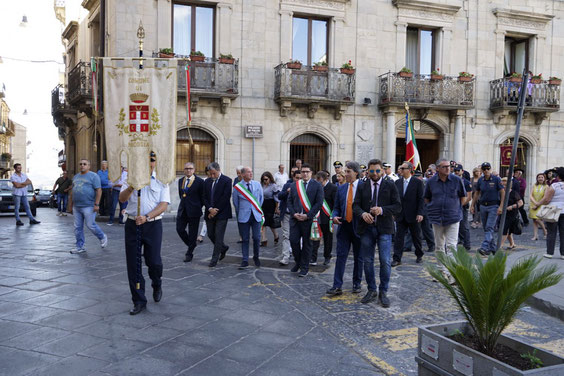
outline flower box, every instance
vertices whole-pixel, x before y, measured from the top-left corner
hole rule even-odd
[[[314,71],[325,72],[329,71],[328,70],[328,66],[320,65],[314,65],[313,68]]]
[[[355,73],[355,69],[344,68],[340,68],[341,73],[351,75]]]
[[[219,63],[226,64],[234,64],[235,59],[233,58],[228,58],[220,57],[219,59]]]
[[[561,84],[561,80],[559,79],[557,80],[549,80],[549,84],[552,85],[559,85]]]
[[[533,84],[539,84],[543,82],[543,80],[539,78],[533,78],[529,81]]]
[[[190,60],[196,62],[201,62],[205,61],[205,56],[195,55],[190,55]]]
[[[160,51],[158,55],[160,59],[161,58],[174,58],[175,56],[174,54],[170,54],[161,52]]]
[[[400,70],[399,75],[400,77],[407,78],[411,78],[413,77],[413,73],[409,72],[401,72]]]
[[[442,75],[431,74],[431,80],[434,81],[438,81],[443,80],[444,76]]]
[[[302,63],[298,62],[288,62],[287,64],[286,62],[286,67],[290,69],[298,69],[298,70],[302,68]]]
[[[472,77],[464,76],[459,76],[458,78],[459,82],[471,82],[473,78]]]
[[[522,81],[522,78],[520,77],[511,77],[510,76],[509,81],[514,83],[518,83]]]

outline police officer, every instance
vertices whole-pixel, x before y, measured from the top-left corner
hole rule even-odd
[[[339,161],[335,161],[333,164],[335,170],[335,174],[332,176],[331,181],[333,184],[337,184],[337,175],[342,172],[342,170],[343,164]]]
[[[384,162],[383,164],[384,172],[385,172],[384,179],[386,180],[390,180],[393,182],[397,181],[399,178],[392,170],[392,165],[389,163]]]
[[[367,171],[366,172],[367,168],[366,165],[362,164],[360,164],[360,173],[359,178],[362,182],[366,182],[368,180]]]
[[[469,252],[471,248],[470,233],[470,228],[468,220],[469,203],[470,203],[472,196],[472,185],[470,181],[464,177],[464,170],[462,164],[457,164],[454,168],[454,174],[462,179],[463,184],[465,188],[467,195],[465,203],[462,207],[463,217],[459,227],[459,243],[462,243],[464,247]]]
[[[125,184],[122,186],[119,198],[120,202],[129,201],[126,211],[127,217],[125,228],[125,240],[127,271],[130,289],[134,306],[130,311],[130,315],[135,315],[146,309],[145,282],[142,273],[141,251],[138,247],[139,242],[141,243],[145,260],[152,283],[154,302],[160,302],[162,295],[161,280],[163,268],[161,257],[162,229],[162,214],[170,203],[170,193],[168,185],[163,183],[156,179],[155,167],[157,159],[155,153],[151,151],[150,158],[151,179],[150,184],[137,191]],[[140,213],[137,212],[138,200],[140,198]]]

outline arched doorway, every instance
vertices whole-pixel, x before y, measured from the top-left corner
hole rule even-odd
[[[320,137],[314,134],[307,133],[299,136],[293,139],[290,144],[290,160],[288,166],[294,166],[297,159],[301,159],[304,163],[308,163],[311,167],[313,172],[315,172],[326,169],[328,150],[328,144]]]
[[[191,162],[195,163],[196,175],[205,175],[205,167],[210,163],[215,161],[215,138],[207,132],[198,128],[191,128],[190,131],[194,145],[190,145],[188,132],[187,128],[177,131],[176,156],[176,174],[179,175],[183,174],[184,163]]]
[[[416,142],[421,161],[421,168],[424,172],[428,165],[436,162],[439,157],[439,148],[441,133],[436,127],[426,120],[413,120],[413,124]],[[398,166],[402,164],[406,158],[405,129],[405,123],[400,123],[396,128],[396,156],[395,165]]]
[[[511,154],[513,146],[513,142],[514,138],[507,138],[499,147],[500,156],[499,175],[501,177],[507,177],[507,175],[511,161]],[[515,169],[519,168],[524,171],[523,177],[526,177],[527,167],[527,162],[529,150],[528,144],[520,137],[518,144],[517,150],[517,154],[515,160]]]

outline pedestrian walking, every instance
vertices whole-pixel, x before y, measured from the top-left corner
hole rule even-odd
[[[113,225],[115,214],[116,209],[119,203],[119,207],[118,224],[125,224],[123,219],[122,210],[126,208],[127,203],[123,203],[119,202],[119,197],[120,192],[123,185],[127,180],[127,168],[122,165],[121,170],[120,178],[111,184],[111,202],[109,212],[109,220],[107,225]]]
[[[336,161],[333,163],[334,171],[335,169],[335,173],[331,178],[331,182],[336,185],[341,184],[343,182],[339,183],[339,174],[340,176],[343,172],[343,166],[342,162],[338,161]]]
[[[162,297],[162,281],[163,265],[161,256],[162,234],[162,216],[170,203],[170,190],[168,184],[163,183],[157,179],[155,169],[157,161],[157,157],[154,152],[150,152],[149,159],[151,174],[150,183],[140,190],[135,190],[126,183],[122,185],[119,199],[122,203],[128,201],[128,205],[126,209],[127,217],[125,228],[125,244],[127,271],[130,290],[134,307],[129,311],[130,315],[136,315],[146,308],[147,300],[145,293],[145,280],[143,276],[141,254],[144,257],[153,290],[153,302],[159,302]],[[138,204],[140,208],[138,213]]]
[[[224,242],[224,237],[228,219],[232,218],[232,211],[230,202],[232,189],[232,179],[221,173],[220,165],[216,162],[212,162],[208,166],[210,178],[205,180],[204,187],[204,203],[205,209],[204,216],[206,224],[208,236],[214,245],[213,252],[209,267],[215,267],[219,260],[224,259],[229,248]]]
[[[265,218],[262,206],[263,204],[263,189],[260,183],[253,180],[253,171],[249,166],[241,168],[242,181],[234,186],[232,197],[233,203],[235,208],[238,225],[239,233],[242,240],[242,261],[239,269],[246,269],[249,265],[249,238],[252,229],[253,251],[253,261],[256,267],[261,267],[259,255],[260,254],[261,228]]]
[[[481,166],[483,176],[478,179],[476,190],[473,194],[473,202],[480,207],[481,219],[484,231],[484,239],[478,252],[483,255],[487,255],[496,251],[496,244],[494,236],[494,229],[498,215],[500,215],[502,210],[500,203],[504,201],[505,192],[501,183],[501,179],[497,176],[493,175],[490,163],[484,162]],[[475,205],[471,208],[473,214],[476,212]]]
[[[471,226],[472,228],[476,228],[480,227],[481,221],[479,209],[479,205],[473,200],[472,201],[471,206],[474,207],[474,212],[472,218],[472,222]],[[479,179],[482,175],[480,167],[475,167],[472,172],[472,176],[471,180],[472,190],[473,194],[477,189],[477,184]]]
[[[296,169],[292,169],[292,180],[288,180],[279,193],[278,196],[280,202],[279,205],[282,233],[282,253],[279,264],[284,266],[289,264],[290,254],[291,256],[290,231],[290,219],[291,221],[290,213],[287,206],[289,195],[292,185],[295,185],[301,178],[301,171]]]
[[[309,164],[303,163],[301,169],[302,179],[293,184],[290,191],[287,205],[290,216],[290,241],[295,261],[295,265],[290,271],[294,273],[299,272],[298,276],[303,277],[307,276],[309,269],[309,263],[311,259],[312,247],[312,233],[316,230],[313,225],[316,218],[323,204],[324,199],[322,186],[316,180],[312,179],[312,170]]]
[[[516,246],[513,235],[520,235],[521,231],[519,213],[519,208],[523,206],[523,201],[517,189],[510,186],[508,203],[503,231],[503,235],[500,247],[501,249],[507,239],[509,242],[509,246],[505,249],[510,250],[517,248]],[[504,190],[508,179],[505,177],[501,179]]]
[[[558,209],[560,209],[560,214],[557,222],[546,222],[547,232],[547,250],[543,257],[552,258],[554,254],[557,232],[559,235],[560,253],[563,260],[564,258],[564,167],[559,167],[555,169],[555,173],[559,181],[553,181],[551,185],[546,190],[544,197],[539,203],[539,205],[549,205],[554,206]]]
[[[274,237],[274,244],[277,245],[279,241],[279,237],[276,228],[280,227],[278,222],[275,222],[274,218],[275,214],[279,215],[279,208],[278,210],[279,202],[278,195],[279,189],[275,182],[271,173],[267,171],[261,175],[261,184],[263,191],[264,202],[262,204],[262,208],[264,212],[264,223],[261,230],[261,246],[268,246],[266,227],[269,227]]]
[[[546,240],[547,234],[547,230],[545,226],[543,221],[536,216],[540,207],[539,202],[541,202],[544,197],[547,187],[546,181],[546,177],[543,172],[536,175],[536,181],[533,187],[533,189],[529,198],[530,202],[530,206],[529,217],[533,222],[533,237],[531,240],[535,241],[538,240],[538,228],[541,227],[543,231]]]
[[[57,200],[57,210],[58,208],[57,216],[66,216],[67,207],[68,203],[68,198],[69,192],[72,187],[72,180],[68,176],[68,172],[64,170],[62,176],[57,179],[53,187],[52,192],[56,194]]]
[[[17,226],[22,226],[24,225],[20,218],[20,212],[19,214],[20,205],[23,205],[25,211],[31,225],[42,223],[36,220],[32,214],[31,211],[27,196],[28,192],[28,186],[33,184],[26,174],[22,172],[22,168],[20,163],[13,164],[14,173],[11,177],[11,181],[13,189],[12,193],[14,204],[14,212]]]
[[[289,175],[285,172],[285,165],[281,163],[278,167],[278,171],[274,174],[274,180],[279,190],[280,191],[289,179]]]
[[[471,251],[470,226],[468,213],[469,211],[469,204],[471,200],[472,196],[472,185],[470,181],[464,177],[464,170],[462,164],[457,164],[454,169],[454,174],[459,177],[462,181],[466,192],[466,197],[465,202],[462,207],[462,219],[459,226],[459,231],[458,235],[459,239],[459,243],[461,243],[467,251]]]
[[[360,217],[357,230],[361,238],[361,246],[360,261],[363,266],[368,289],[367,294],[362,298],[361,303],[368,304],[377,298],[384,308],[391,306],[387,294],[391,272],[391,259],[392,237],[394,230],[394,216],[400,215],[401,205],[398,192],[393,181],[383,178],[384,173],[381,160],[373,159],[368,162],[369,180],[358,187],[353,206],[354,214]],[[379,271],[380,285],[378,290],[375,279],[374,258],[376,244],[378,245],[379,259],[380,266]]]
[[[81,159],[79,163],[80,173],[75,175],[73,179],[71,194],[69,200],[69,212],[74,215],[74,229],[76,240],[76,247],[69,252],[72,254],[80,254],[86,252],[85,246],[84,229],[83,231],[84,224],[100,241],[101,248],[106,248],[108,241],[107,237],[95,221],[96,215],[100,209],[100,201],[102,193],[100,178],[97,174],[90,171],[90,161],[86,159]]]
[[[184,177],[178,180],[178,192],[180,200],[177,213],[176,224],[176,229],[177,233],[187,247],[188,247],[184,258],[184,262],[191,262],[193,258],[193,252],[197,245],[198,230],[204,202],[203,198],[204,180],[195,175],[195,166],[193,162],[189,162],[184,165]],[[188,225],[188,232],[185,230]]]
[[[101,163],[101,169],[97,171],[99,177],[101,182],[102,191],[102,195],[100,201],[100,206],[99,215],[104,216],[109,215],[112,199],[112,187],[110,179],[109,181],[108,168],[108,163],[105,159]]]
[[[523,176],[524,170],[520,168],[516,168],[514,171],[514,177],[513,179],[519,183],[519,194],[524,203],[526,195],[525,197],[527,185],[526,179]],[[519,212],[521,216],[524,226],[529,226],[529,219],[526,212],[524,205],[519,208]]]
[[[344,172],[346,176],[346,182],[338,187],[338,191],[336,195],[334,208],[332,213],[333,217],[333,222],[338,225],[337,234],[336,260],[332,287],[325,292],[330,296],[337,296],[342,294],[342,288],[347,258],[349,254],[351,246],[353,250],[353,280],[352,293],[360,293],[361,289],[362,273],[363,269],[360,257],[361,239],[357,232],[359,217],[353,214],[353,204],[356,193],[359,192],[359,187],[362,183],[359,178],[360,171],[360,167],[358,163],[354,161],[350,161],[346,163]]]
[[[324,196],[324,200],[319,217],[319,224],[321,231],[324,246],[323,247],[324,260],[323,265],[328,265],[332,257],[333,240],[332,217],[331,213],[334,207],[337,190],[337,186],[329,181],[329,173],[325,171],[319,171],[316,175],[316,180],[323,186]],[[318,250],[320,246],[321,240],[322,239],[313,241],[312,255],[310,265],[317,265]]]

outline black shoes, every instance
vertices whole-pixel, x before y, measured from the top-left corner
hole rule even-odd
[[[298,273],[298,277],[306,277],[308,275],[308,271],[306,270],[301,270],[299,274]]]
[[[342,290],[341,288],[337,288],[333,287],[327,290],[326,291],[326,295],[331,296],[337,296],[342,295]]]
[[[41,222],[34,219],[35,220],[31,220],[30,222],[30,225],[40,224]]]
[[[477,252],[483,256],[488,256],[490,253],[490,251],[487,251],[481,248],[480,248],[476,251],[479,251]]]
[[[155,302],[159,302],[161,300],[162,296],[162,288],[160,287],[158,287],[153,289],[153,298]]]
[[[244,270],[248,268],[249,264],[247,261],[242,261],[241,264],[238,269],[240,270]]]
[[[330,263],[331,258],[325,258],[324,262],[323,263],[324,266],[331,264]]]
[[[135,304],[134,306],[129,312],[130,315],[136,315],[140,313],[141,312],[146,309],[146,304],[137,303],[139,304]]]
[[[367,294],[361,299],[361,303],[366,304],[367,304],[375,300],[376,300],[377,296],[378,296],[377,291],[368,290]]]
[[[186,254],[184,260],[182,261],[187,262],[191,262],[193,258],[193,254]]]
[[[261,265],[261,263],[258,257],[253,257],[253,260],[256,267],[260,267]]]
[[[384,308],[386,308],[390,307],[390,301],[385,292],[381,291],[379,292],[378,299],[380,303],[381,303]]]
[[[228,246],[225,246],[225,248],[220,254],[219,260],[223,260],[224,259],[229,248]]]
[[[357,294],[361,292],[361,286],[359,285],[355,285],[357,286],[353,286],[352,291],[352,293]]]
[[[401,261],[395,260],[393,260],[391,264],[391,267],[395,267],[401,265]]]
[[[419,257],[417,257],[416,262],[416,263],[420,264],[418,263],[422,263],[422,261],[423,261],[421,256]]]
[[[17,221],[16,224],[16,226],[22,226],[25,224],[23,222],[19,221]]]
[[[295,266],[291,268],[293,269],[289,270],[293,273],[297,273],[298,272],[300,268],[298,264],[295,264]]]
[[[217,262],[215,261],[211,261],[208,266],[211,268],[215,267],[217,266]]]

